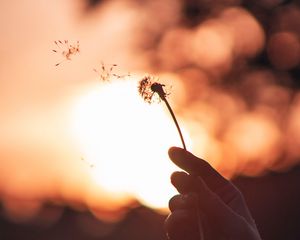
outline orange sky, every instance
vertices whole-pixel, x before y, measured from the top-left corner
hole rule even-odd
[[[98,116],[102,109],[114,105],[119,106],[114,101],[122,101],[119,96],[112,99],[108,96],[102,101],[111,101],[105,105],[100,102],[89,102],[80,110],[80,99],[91,96],[95,89],[101,89],[97,74],[92,70],[101,68],[101,62],[118,64],[116,71],[121,73],[140,68],[146,69],[145,64],[139,56],[133,57],[132,47],[135,40],[134,35],[135,25],[133,21],[138,13],[128,8],[126,4],[121,2],[104,7],[103,13],[95,13],[90,16],[85,16],[80,2],[68,1],[61,1],[43,2],[35,0],[18,3],[13,1],[5,3],[0,3],[1,11],[1,55],[0,112],[1,118],[0,133],[0,194],[8,212],[22,214],[23,204],[29,209],[36,200],[47,198],[73,202],[78,201],[96,208],[104,204],[106,209],[114,210],[115,206],[112,201],[120,202],[124,200],[112,196],[108,198],[102,191],[96,176],[108,174],[88,168],[91,160],[85,156],[93,153],[85,151],[84,146],[91,142],[101,141],[102,130],[98,128],[102,120],[109,124],[106,128],[112,132],[113,137],[124,134],[122,130],[118,130],[106,119],[99,117],[99,125],[93,125],[90,135],[85,136],[86,142],[82,143],[80,132],[85,131],[84,125],[89,125],[93,118]],[[62,61],[64,57],[51,51],[56,48],[54,40],[67,39],[72,43],[80,40],[80,54],[74,57],[71,62],[64,62],[56,68],[55,63]],[[132,140],[130,137],[121,141],[131,141],[134,149],[146,149],[135,144],[143,144],[140,140]],[[147,201],[147,197],[141,196],[147,194],[146,185],[144,190],[140,190],[141,195],[138,199]],[[119,183],[125,182],[123,178],[112,173],[107,178],[120,178]],[[171,189],[168,181],[170,172],[165,177],[164,185]],[[162,158],[167,159],[167,149],[164,145],[160,152],[166,155]],[[74,131],[73,124],[79,121],[79,130]],[[127,191],[138,187],[126,186],[123,191]],[[124,10],[116,17],[115,12],[119,9]],[[136,85],[132,85],[133,92],[137,95]],[[84,111],[84,115],[91,117],[85,118],[77,111]],[[94,148],[101,152],[101,146],[97,144]],[[143,179],[133,181],[148,184]],[[109,115],[112,110],[108,110],[102,114]],[[129,126],[122,125],[124,129],[132,127],[134,123]],[[98,132],[99,138],[94,136],[92,132]],[[129,194],[139,194],[135,190]],[[162,183],[155,183],[152,188]],[[120,113],[119,119],[124,120]],[[123,144],[117,139],[117,144]],[[116,149],[122,147],[116,144]],[[124,176],[126,179],[134,176]],[[146,140],[144,145],[149,144]]]
[[[107,1],[88,13],[82,1],[61,0],[49,1],[28,0],[0,2],[0,148],[0,196],[9,212],[24,205],[17,205],[27,199],[28,209],[36,209],[31,202],[41,198],[54,198],[83,202],[91,206],[106,203],[107,197],[102,191],[101,181],[105,181],[97,171],[87,167],[90,162],[112,168],[103,160],[108,158],[98,148],[97,142],[107,138],[121,150],[133,145],[142,152],[126,152],[125,158],[145,158],[143,154],[149,157],[138,169],[145,167],[153,158],[157,161],[150,166],[167,170],[161,173],[162,181],[153,183],[150,174],[142,184],[149,186],[149,192],[137,185],[126,185],[135,191],[129,192],[149,205],[152,191],[163,182],[168,190],[169,173],[173,170],[168,164],[167,148],[172,145],[180,145],[174,126],[163,106],[159,105],[150,110],[135,99],[131,103],[136,81],[145,73],[153,71],[172,86],[171,101],[182,125],[190,149],[197,155],[206,159],[228,177],[238,173],[258,174],[269,168],[279,169],[294,162],[299,155],[299,96],[292,99],[292,90],[278,85],[278,79],[290,79],[287,75],[280,76],[268,69],[255,69],[245,67],[247,59],[254,57],[266,48],[271,63],[276,69],[289,70],[299,65],[299,54],[288,47],[292,43],[295,50],[300,49],[297,31],[285,23],[294,22],[300,18],[299,8],[285,9],[274,18],[278,32],[268,39],[263,27],[251,13],[239,7],[226,7],[193,28],[189,28],[180,23],[180,1],[149,1],[144,5],[129,1]],[[93,69],[101,69],[101,60],[106,64],[118,64],[114,70],[118,74],[132,73],[122,88],[125,92],[118,92],[122,85],[111,84],[106,89]],[[63,56],[52,51],[56,47],[53,41],[66,39],[73,43],[80,42],[80,53],[55,68],[55,64],[63,60]],[[222,88],[222,80],[238,66],[245,71],[236,81],[238,87],[230,89]],[[143,125],[148,128],[147,137],[150,142],[141,141],[140,131],[129,133],[127,129],[136,129],[140,122],[149,121]],[[285,151],[288,159],[278,165],[274,164]],[[119,107],[120,114],[115,116],[111,109]],[[119,118],[127,125],[117,128]],[[132,179],[139,178],[130,166]],[[156,131],[164,133],[158,142]],[[114,198],[116,204],[124,199]],[[120,182],[110,184],[117,184],[117,189],[121,187]],[[131,135],[129,141],[123,135]],[[283,56],[290,61],[281,61]],[[247,105],[252,102],[252,109]],[[87,162],[80,159],[87,158]]]

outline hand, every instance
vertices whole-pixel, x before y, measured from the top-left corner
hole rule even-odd
[[[165,222],[165,226],[168,237],[172,240],[202,240],[199,229],[201,227],[205,240],[261,240],[257,229],[242,195],[240,191],[229,181],[224,178],[205,161],[180,148],[172,147],[169,151],[169,157],[175,164],[187,172],[174,172],[171,177],[171,181],[180,194],[170,199],[169,206],[171,212]]]

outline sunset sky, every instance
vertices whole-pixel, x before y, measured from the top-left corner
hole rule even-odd
[[[78,207],[84,205],[91,209],[117,210],[135,198],[147,205],[156,208],[166,208],[168,200],[175,192],[169,181],[170,173],[176,169],[168,159],[167,151],[172,145],[182,146],[174,124],[163,104],[148,105],[138,96],[137,83],[145,74],[152,74],[160,78],[162,82],[171,87],[170,101],[182,127],[189,150],[208,161],[227,177],[243,174],[253,176],[259,175],[270,169],[281,171],[295,164],[300,155],[300,97],[294,72],[299,69],[300,57],[300,29],[294,22],[300,21],[300,10],[298,5],[283,6],[270,17],[267,13],[279,1],[262,1],[249,8],[240,5],[240,1],[217,1],[213,5],[205,1],[208,12],[203,19],[186,20],[183,10],[183,1],[162,1],[106,0],[90,9],[84,0],[73,1],[69,0],[39,1],[35,0],[19,1],[0,1],[0,199],[9,215],[19,217],[32,216],[46,200]],[[71,45],[79,41],[79,53],[71,56],[71,60],[66,60],[54,41],[68,40]],[[108,69],[115,63],[112,74],[125,76],[119,79],[112,77],[109,82],[100,81],[101,63]]]
[[[102,208],[112,211],[126,204],[125,199],[136,198],[154,207],[167,207],[167,199],[175,192],[169,182],[169,175],[175,168],[169,161],[167,155],[168,147],[179,143],[173,124],[163,108],[158,105],[150,107],[137,95],[137,80],[147,72],[147,62],[139,56],[135,56],[133,49],[134,37],[134,24],[133,19],[138,13],[127,8],[127,4],[113,3],[92,13],[87,14],[80,2],[68,1],[47,2],[43,1],[29,1],[20,3],[12,1],[8,3],[1,3],[1,36],[1,93],[0,158],[1,164],[0,191],[4,205],[9,213],[21,214],[24,208],[24,216],[38,209],[40,200],[62,201],[72,205],[76,202],[96,208]],[[108,70],[112,64],[118,64],[114,69],[114,74],[125,74],[134,71],[134,75],[122,82],[102,83],[99,76],[93,69],[101,70],[101,62],[106,64]],[[54,41],[66,39],[72,44],[80,41],[80,53],[56,67],[55,64],[65,60]],[[116,19],[115,13],[119,7],[123,10]],[[110,191],[110,195],[102,191]],[[57,55],[52,49],[58,50]]]

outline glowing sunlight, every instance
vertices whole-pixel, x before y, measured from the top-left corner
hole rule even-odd
[[[72,120],[72,129],[79,142],[83,155],[83,161],[86,161],[91,167],[91,173],[95,181],[104,189],[113,194],[127,194],[135,196],[138,200],[147,205],[156,208],[163,208],[167,207],[169,198],[176,193],[169,179],[171,173],[177,169],[169,159],[167,154],[168,148],[175,145],[181,146],[180,140],[174,125],[163,104],[146,104],[138,94],[137,89],[137,82],[131,81],[120,80],[94,87],[89,91],[87,95],[81,97],[75,105]],[[187,135],[185,131],[183,135]]]

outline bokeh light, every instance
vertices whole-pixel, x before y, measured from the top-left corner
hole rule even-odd
[[[172,85],[170,100],[188,139],[190,149],[194,154],[207,160],[228,178],[238,175],[257,176],[271,169],[278,171],[289,168],[299,163],[300,149],[299,105],[300,19],[300,4],[295,1],[249,1],[245,0],[219,1],[146,1],[128,0],[99,1],[88,8],[87,1],[61,1],[43,2],[31,0],[25,2],[1,1],[0,81],[0,199],[9,217],[30,218],[40,211],[44,202],[64,203],[78,208],[101,209],[108,212],[127,204],[131,196],[152,207],[167,206],[168,197],[175,192],[169,181],[169,175],[174,170],[167,156],[168,147],[180,144],[176,130],[168,114],[162,105],[149,106],[140,100],[136,90],[136,80],[145,73],[150,72]],[[56,68],[54,64],[61,59],[51,51],[56,39],[80,41],[80,54]],[[113,72],[121,75],[131,72],[131,77],[112,81],[108,85],[101,83],[92,69],[99,68],[101,62],[118,65]],[[89,164],[96,166],[90,169]]]

